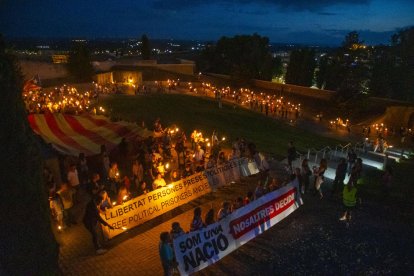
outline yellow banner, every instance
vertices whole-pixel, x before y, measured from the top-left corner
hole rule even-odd
[[[167,186],[153,191],[141,196],[132,199],[120,205],[115,206],[100,215],[106,222],[116,229],[112,230],[105,226],[102,226],[103,232],[106,238],[110,239],[119,234],[169,211],[181,205],[189,202],[212,191],[217,187],[225,185],[240,179],[241,175],[246,176],[257,173],[257,168],[254,162],[250,162],[246,159],[234,159],[221,166],[216,167],[209,169],[168,185]]]

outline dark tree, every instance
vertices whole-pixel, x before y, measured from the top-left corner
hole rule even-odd
[[[141,38],[141,48],[140,48],[143,61],[144,60],[150,60],[151,58],[151,50],[149,40],[147,36],[147,35],[143,34]]]
[[[398,98],[405,100],[410,101],[414,99],[414,27],[413,27],[400,31],[393,37],[393,48],[394,54],[397,60],[397,64],[396,73],[399,77],[401,84],[401,89]]]
[[[285,80],[286,83],[309,87],[312,86],[316,64],[314,51],[309,49],[302,49],[298,50],[291,51],[290,60],[287,69]]]
[[[316,75],[316,79],[317,87],[322,89],[335,90],[335,92],[338,88],[338,84],[340,84],[345,74],[345,67],[342,63],[342,59],[335,55],[329,56],[331,55],[326,55],[321,57],[319,61],[319,67]]]
[[[399,31],[391,37],[392,45],[390,46],[386,46],[376,47],[373,56],[373,64],[371,81],[370,86],[370,93],[375,96],[386,97],[408,101],[412,101],[414,98],[413,86],[414,88],[414,27]]]
[[[204,61],[200,61],[199,64],[211,72],[230,75],[234,79],[247,81],[252,79],[271,80],[274,75],[281,70],[281,64],[280,59],[273,58],[269,50],[269,39],[255,34],[253,35],[241,35],[229,38],[227,37],[222,37],[215,46],[211,45],[205,49],[201,56]]]
[[[392,52],[391,47],[387,46],[382,46],[376,48],[373,55],[373,65],[371,77],[370,91],[371,95],[379,97],[398,98],[398,95],[396,95],[396,90],[400,91],[401,89],[396,72],[397,72],[396,63],[396,59]]]
[[[3,103],[0,107],[1,128],[0,143],[2,147],[0,157],[3,162],[1,173],[0,207],[1,211],[0,219],[2,226],[0,232],[0,275],[54,275],[58,273],[58,246],[52,233],[48,205],[48,197],[42,182],[42,162],[39,152],[39,148],[28,122],[21,95],[22,91],[22,77],[15,58],[8,53],[0,37],[0,89]]]
[[[91,57],[90,52],[85,42],[75,42],[73,45],[69,55],[67,67],[70,75],[74,77],[80,81],[88,81],[92,80],[92,77],[94,73],[93,67],[91,63]]]
[[[342,43],[342,47],[345,49],[349,50],[353,49],[357,49],[359,45],[363,44],[363,41],[360,41],[359,37],[359,33],[355,31],[352,31],[346,35],[343,42]]]
[[[414,88],[414,27],[400,31],[391,37],[392,46],[386,46],[366,47],[361,40],[357,32],[352,32],[347,35],[344,40],[341,47],[320,59],[317,77],[317,83],[318,87],[338,91],[340,100],[346,100],[363,95],[384,97],[410,101],[414,100],[413,86]]]
[[[316,86],[321,89],[325,89],[327,76],[329,74],[328,67],[329,60],[329,56],[325,55],[319,59],[319,64],[316,70]]]
[[[370,76],[370,48],[367,48],[359,39],[359,34],[356,32],[351,32],[345,37],[341,47],[336,49],[335,51],[322,57],[319,62],[319,66],[316,78],[318,87],[336,91],[338,92],[339,96],[337,100],[345,101],[357,96],[367,94],[369,90]]]

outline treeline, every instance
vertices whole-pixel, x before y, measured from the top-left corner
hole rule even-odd
[[[317,64],[314,50],[306,49],[292,51],[286,74],[286,83],[308,86],[315,85],[320,88],[337,91],[340,95],[339,100],[347,100],[364,96],[370,96],[383,97],[408,101],[414,100],[414,27],[397,32],[391,39],[391,46],[367,46],[361,41],[357,32],[351,32],[345,38],[341,46],[326,54],[321,55]]]
[[[341,46],[327,53],[321,53],[317,54],[313,48],[304,48],[291,51],[290,58],[285,74],[285,83],[309,87],[314,85],[319,88],[337,91],[339,95],[338,100],[345,101],[366,96],[383,97],[408,101],[414,100],[414,26],[398,32],[391,37],[391,45],[367,46],[361,41],[358,32],[351,32],[345,37]],[[273,57],[269,47],[269,39],[256,34],[230,37],[223,37],[214,45],[208,45],[201,55],[197,63],[199,70],[229,75],[235,80],[246,81],[253,79],[257,79],[269,81],[284,74],[281,58]]]
[[[197,62],[198,67],[201,71],[205,71],[229,75],[235,80],[246,81],[253,79],[267,80],[270,81],[274,75],[280,74],[282,69],[282,64],[280,59],[272,56],[269,45],[269,39],[255,34],[253,35],[240,35],[232,37],[223,37],[214,45],[207,45],[206,49],[201,54]]]

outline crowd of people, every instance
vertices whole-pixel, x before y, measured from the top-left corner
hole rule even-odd
[[[397,138],[402,146],[407,142],[407,136],[414,144],[414,134],[411,129],[404,127],[400,127],[398,132],[396,127],[388,127],[382,123],[372,125],[372,129],[376,130],[371,132],[371,126],[363,126],[362,134],[365,138],[364,143],[364,150],[367,151],[369,150],[375,152],[386,154],[388,149],[394,146],[389,144],[389,139],[397,143]]]
[[[296,121],[301,116],[302,108],[300,103],[295,104],[282,96],[278,96],[273,94],[262,92],[258,92],[247,88],[233,89],[228,86],[226,87],[219,88],[210,83],[203,82],[201,86],[201,90],[205,94],[212,93],[219,103],[220,108],[222,100],[232,101],[236,104],[242,105],[259,112],[269,116]]]
[[[318,195],[321,200],[324,196],[323,191],[327,191],[325,173],[328,168],[328,161],[324,158],[321,159],[318,166],[310,167],[308,158],[303,159],[299,167],[294,167],[293,162],[297,157],[297,151],[292,141],[288,144],[287,157],[288,162],[287,169],[289,177],[284,182],[280,183],[274,178],[270,177],[268,173],[265,173],[265,178],[260,177],[257,185],[254,191],[250,191],[243,197],[237,197],[232,201],[224,201],[217,213],[214,208],[209,209],[203,217],[201,207],[195,208],[192,221],[184,231],[179,222],[173,222],[171,231],[161,233],[160,240],[160,257],[164,269],[165,275],[170,275],[175,268],[174,254],[172,248],[172,241],[185,233],[200,230],[215,222],[225,218],[236,210],[245,206],[269,192],[271,192],[290,182],[294,182],[299,188],[301,194],[311,194]],[[330,192],[332,197],[341,199],[342,212],[338,220],[347,222],[348,226],[352,217],[352,213],[356,206],[362,202],[360,189],[359,189],[363,175],[363,161],[351,147],[347,153],[346,158],[340,158],[335,171],[335,176],[333,180]],[[386,166],[385,170],[381,178],[381,184],[385,195],[389,193],[391,186],[393,171],[391,166]],[[252,158],[256,160],[258,153],[254,153]],[[267,172],[262,166],[261,172]],[[171,253],[165,255],[165,250]],[[261,163],[256,161],[259,168]],[[345,183],[347,175],[349,180]]]
[[[60,87],[56,87],[52,90],[48,92],[41,89],[25,91],[23,93],[23,98],[26,108],[29,113],[59,113],[80,114],[84,112],[90,112],[91,101],[96,98],[98,94],[88,91],[84,92],[80,92],[74,87],[64,85]]]
[[[293,162],[297,157],[296,147],[290,141],[287,153],[289,177],[280,183],[269,175],[269,165],[263,155],[257,151],[255,145],[242,138],[236,139],[231,146],[231,153],[227,154],[221,150],[218,134],[215,130],[210,138],[204,138],[200,131],[194,130],[190,136],[191,141],[187,142],[185,133],[175,128],[175,135],[171,135],[171,128],[164,129],[159,120],[155,120],[153,128],[164,134],[157,138],[150,138],[132,145],[123,139],[116,150],[117,154],[110,154],[103,145],[100,153],[93,164],[83,153],[67,165],[65,181],[57,188],[51,173],[48,169],[44,169],[44,174],[50,194],[50,209],[60,231],[79,222],[74,213],[77,203],[77,195],[81,189],[86,190],[91,199],[86,208],[88,208],[82,221],[91,234],[97,254],[101,254],[106,251],[101,248],[95,226],[99,223],[107,225],[98,215],[134,197],[142,195],[176,181],[216,165],[221,165],[233,158],[246,157],[255,161],[260,172],[258,183],[255,189],[246,193],[245,197],[236,197],[231,201],[223,201],[222,208],[217,212],[213,209],[209,210],[202,220],[201,209],[195,209],[193,222],[189,226],[189,231],[195,231],[227,216],[235,210],[291,181],[296,181],[302,194],[311,192],[318,195],[322,200],[325,187],[325,173],[327,169],[327,159],[322,159],[318,165],[310,168],[308,159],[304,159],[299,167],[294,167]],[[352,149],[348,151],[347,159],[341,158],[336,169],[336,173],[331,192],[335,196],[341,191],[343,195],[344,214],[340,220],[350,220],[352,210],[357,202],[357,187],[362,171],[362,159],[358,157]],[[383,177],[385,187],[390,187],[392,169],[387,170],[387,176]],[[176,166],[171,170],[173,161],[171,149],[175,149],[177,157]],[[344,183],[347,173],[349,177],[348,184]],[[170,234],[164,234],[163,239],[169,239]],[[214,146],[220,149],[214,154]],[[207,143],[211,143],[212,147],[207,147]]]
[[[363,163],[361,158],[358,158],[356,153],[352,148],[348,150],[347,158],[340,158],[335,171],[335,176],[332,183],[331,190],[331,195],[335,197],[341,192],[343,197],[343,202],[345,213],[340,219],[349,221],[351,218],[351,212],[353,208],[356,205],[357,197],[356,191],[362,177],[362,173]],[[328,168],[328,161],[324,158],[321,159],[318,166],[314,166],[310,168],[308,159],[304,158],[299,167],[293,168],[292,163],[297,157],[296,149],[293,144],[293,142],[290,142],[287,152],[288,170],[293,175],[292,179],[297,182],[302,194],[311,193],[318,195],[321,200],[324,196],[323,191],[327,190],[325,182],[326,182],[325,174]],[[390,177],[388,182],[383,184],[387,187],[390,183]],[[348,174],[349,180],[345,184],[345,179]],[[361,202],[360,196],[358,198]]]
[[[215,130],[210,138],[203,138],[201,132],[194,130],[188,143],[185,133],[176,127],[163,128],[159,119],[154,122],[153,130],[162,134],[158,138],[151,137],[141,141],[129,141],[123,139],[115,150],[110,153],[103,144],[100,153],[97,157],[87,157],[82,153],[76,158],[67,156],[61,161],[63,183],[57,188],[51,172],[45,167],[45,177],[50,196],[50,208],[57,227],[61,231],[70,226],[79,222],[76,209],[83,208],[78,198],[80,191],[86,192],[96,208],[98,213],[104,213],[108,210],[133,198],[147,193],[212,167],[225,164],[228,160],[241,157],[255,158],[263,169],[263,157],[256,152],[254,144],[247,142],[244,138],[236,139],[232,144],[232,149],[230,154],[221,147],[226,138],[218,139],[218,134]],[[97,254],[104,252],[98,243],[96,231],[92,232],[91,224],[105,223],[90,209],[86,214],[91,217],[83,220],[86,227],[91,233]],[[275,186],[273,182],[266,187],[259,185],[258,190],[252,195],[256,196],[268,189],[272,190]],[[176,155],[172,155],[172,148],[176,151]],[[246,202],[246,198],[241,201]]]
[[[144,194],[217,165],[221,165],[233,158],[247,157],[255,161],[260,171],[260,175],[256,188],[246,193],[245,197],[236,197],[231,201],[224,201],[218,211],[212,208],[203,217],[201,208],[194,209],[194,217],[187,231],[196,231],[224,218],[236,210],[291,181],[296,181],[302,194],[312,192],[323,199],[326,179],[324,175],[328,167],[327,159],[321,159],[319,165],[310,168],[308,159],[304,159],[299,167],[294,167],[293,162],[298,156],[292,141],[289,145],[287,157],[290,177],[281,183],[268,175],[269,166],[263,155],[258,152],[253,144],[242,138],[237,138],[231,145],[230,155],[221,149],[221,143],[226,142],[225,137],[220,138],[215,130],[210,137],[204,137],[201,131],[195,129],[191,134],[188,142],[186,134],[175,126],[164,128],[158,118],[152,127],[156,135],[145,140],[132,142],[123,139],[116,150],[116,154],[110,153],[103,144],[99,156],[93,160],[81,154],[66,164],[63,184],[57,187],[51,172],[45,167],[44,175],[50,196],[50,209],[59,231],[80,222],[73,211],[79,203],[78,196],[81,189],[86,190],[91,199],[86,205],[82,222],[90,233],[97,254],[106,253],[99,241],[96,227],[98,223],[111,227],[101,218],[100,214],[130,199]],[[203,83],[203,89],[213,91],[216,97],[232,100],[239,104],[246,105],[252,109],[264,113],[268,116],[279,116],[283,118],[299,118],[302,105],[291,103],[279,97],[254,92],[248,89],[232,90],[228,87],[220,89]],[[24,94],[27,109],[34,113],[57,112],[69,112],[78,113],[89,108],[90,101],[94,94],[77,92],[74,87],[64,86],[47,94],[40,92]],[[331,192],[334,196],[342,192],[343,215],[339,218],[350,222],[352,212],[360,197],[358,193],[358,183],[362,175],[362,161],[353,150],[349,150],[347,158],[341,158],[337,166]],[[174,254],[171,246],[172,240],[185,232],[178,222],[173,222],[171,231],[160,233],[160,255],[165,274],[170,275],[174,266]],[[382,180],[386,190],[391,187],[392,173],[391,167],[387,167]],[[379,137],[377,150],[386,151],[386,147]],[[176,152],[177,160],[173,158],[172,149]],[[344,183],[347,173],[350,181]]]

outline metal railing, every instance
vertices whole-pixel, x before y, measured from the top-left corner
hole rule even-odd
[[[345,154],[349,152],[352,148],[355,152],[365,152],[366,148],[366,144],[364,142],[360,142],[358,143],[354,143],[356,144],[349,143],[345,145],[342,145],[340,144],[335,147],[335,150],[333,155],[336,157],[338,157],[338,153]]]
[[[321,157],[322,160],[324,158],[331,159],[333,154],[332,149],[328,146],[325,147],[319,150],[312,148],[307,150],[307,159],[310,160],[311,155],[313,155],[315,156],[314,161],[314,163],[317,163],[318,157]]]
[[[338,157],[339,154],[344,155],[342,154],[346,154],[352,149],[355,151],[361,151],[365,150],[365,146],[364,143],[357,143],[355,144],[349,143],[345,145],[340,144],[335,146],[335,149],[331,148],[332,147],[327,146],[319,150],[312,148],[308,149],[307,154],[307,159],[310,160],[311,156],[314,156],[313,163],[317,163],[318,159],[321,159],[325,158],[329,160]]]
[[[349,150],[352,146],[352,145],[353,144],[349,143],[345,145],[344,146],[340,144],[335,147],[334,156],[336,157],[338,156],[338,152],[341,152],[343,154],[344,152],[348,152]]]

